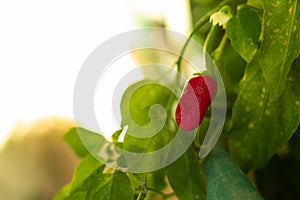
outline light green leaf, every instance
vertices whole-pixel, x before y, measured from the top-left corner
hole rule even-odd
[[[77,131],[77,127],[73,127],[75,128],[71,128],[68,132],[63,135],[63,138],[71,148],[78,156],[83,158],[89,154],[86,148],[83,144],[79,136]]]
[[[277,100],[273,101],[270,100],[270,92],[264,79],[262,71],[257,60],[253,59],[251,63],[247,67],[244,77],[240,85],[240,92],[233,108],[233,114],[232,118],[233,124],[232,130],[229,136],[229,147],[230,153],[234,160],[238,163],[241,168],[246,170],[259,168],[265,166],[272,155],[277,152],[280,147],[288,141],[288,140],[296,130],[300,122],[300,89],[299,85],[300,75],[300,60],[298,59],[294,64],[288,76],[286,89],[282,95]]]
[[[234,48],[240,55],[243,58],[249,63],[254,54],[256,49],[258,48],[259,38],[261,27],[259,16],[256,10],[252,7],[246,5],[238,6],[237,16],[229,20],[226,27],[226,34],[230,39],[231,43]]]
[[[99,134],[80,127],[75,127],[71,129],[63,136],[64,139],[76,154],[81,157],[84,157],[90,154],[96,155],[100,152],[99,151],[103,145],[106,141],[104,137],[103,136]]]
[[[169,97],[174,97],[172,92],[167,88],[159,84],[144,80],[133,84],[126,90],[122,98],[121,105],[121,110],[122,120],[121,125],[123,126],[128,125],[122,146],[123,149],[130,152],[141,153],[153,152],[163,147],[169,143],[175,135],[171,132],[167,126],[166,108],[169,102]],[[136,160],[140,168],[153,164],[153,160],[148,159],[141,162]]]
[[[286,80],[293,60],[300,55],[300,4],[298,0],[292,0],[288,1],[284,0],[263,0],[262,2],[264,10],[263,21],[263,39],[261,45],[259,57],[259,64],[263,71],[263,75],[266,80],[270,93],[271,100],[275,100],[284,92],[286,85]]]
[[[124,139],[123,146],[124,149],[133,152],[141,153],[154,151],[162,147],[163,145],[168,143],[170,139],[170,131],[165,127],[165,120],[162,116],[165,111],[160,109],[165,109],[168,102],[168,98],[173,95],[168,88],[165,87],[158,84],[146,81],[140,81],[130,86],[125,92],[122,98],[121,105],[122,122],[122,126],[129,125]],[[155,110],[150,111],[152,106],[157,105],[163,106]],[[153,125],[149,125],[150,122]],[[163,138],[166,138],[166,142]]]
[[[63,199],[65,200],[69,198],[67,197],[69,197],[72,184],[70,183],[69,183],[65,185],[56,193],[54,198],[52,199],[54,200],[58,200]]]
[[[132,136],[145,137],[149,137],[153,136],[161,130],[165,124],[167,116],[165,109],[168,103],[169,97],[174,95],[168,88],[156,83],[150,81],[144,80],[133,84],[129,87],[128,87],[123,96],[121,102],[121,117],[122,115],[121,127],[128,126],[128,131]]]
[[[122,130],[117,130],[119,131],[115,131],[112,135],[112,141],[114,144],[118,144],[119,143],[118,140],[122,132]]]
[[[158,132],[155,136],[147,138],[139,138],[128,135],[125,136],[122,148],[125,150],[132,152],[139,153],[141,153],[152,152],[161,148],[169,143],[172,139],[174,134],[170,132],[167,128],[163,128],[160,132]]]
[[[169,166],[166,168],[168,178],[171,185],[175,193],[179,199],[188,200],[193,200],[197,199],[198,200],[205,199],[206,193],[206,185],[203,173],[198,160],[197,156],[190,147],[181,157]]]

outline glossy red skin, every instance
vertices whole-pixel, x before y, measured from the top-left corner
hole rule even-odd
[[[205,113],[215,96],[217,91],[217,85],[215,80],[209,76],[205,75],[199,75],[189,79],[183,91],[176,109],[176,121],[180,128],[186,131],[191,131],[198,127],[201,123],[205,115]]]

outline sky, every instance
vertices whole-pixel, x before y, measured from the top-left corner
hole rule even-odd
[[[155,18],[160,18],[164,12],[164,18],[174,19],[173,15],[180,16],[180,12],[176,11],[176,5],[171,13],[166,8],[169,0],[163,2],[155,0],[143,0],[144,5],[135,0],[113,0],[107,1],[91,0],[87,1],[71,0],[53,0],[49,1],[33,0],[11,0],[9,1],[0,1],[0,101],[0,143],[17,123],[25,121],[30,122],[42,117],[59,116],[73,118],[73,93],[75,81],[82,64],[91,52],[99,45],[113,36],[136,28],[133,11],[137,9],[142,13],[149,13]],[[186,31],[185,18],[179,17],[174,26],[175,20],[168,20],[175,31]],[[134,62],[129,58],[125,58],[120,65],[126,64],[134,68]],[[104,130],[109,132],[117,127],[108,123]],[[119,70],[120,75],[126,72]],[[108,97],[107,102],[112,101]],[[183,7],[178,3],[178,7]],[[184,3],[184,0],[178,2]]]

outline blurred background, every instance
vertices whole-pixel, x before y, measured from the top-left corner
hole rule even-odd
[[[1,93],[0,114],[0,143],[4,140],[9,131],[19,122],[36,120],[42,117],[54,115],[72,118],[72,96],[77,74],[88,55],[103,42],[116,35],[126,31],[147,26],[162,26],[187,35],[191,27],[191,17],[189,13],[189,1],[180,0],[175,3],[168,0],[163,1],[153,0],[128,0],[94,1],[85,2],[81,1],[39,1],[35,0],[23,1],[14,0],[7,2],[2,0],[0,4],[0,24],[1,28],[0,37],[0,89]],[[133,61],[125,58],[120,65],[128,65],[134,67]]]
[[[192,26],[189,1],[183,0],[174,1],[168,0],[163,1],[153,0],[131,0],[89,1],[67,0],[63,1],[13,0],[0,2],[0,89],[1,93],[0,108],[0,199],[10,200],[27,199],[51,199],[56,191],[64,184],[70,181],[74,168],[78,161],[76,157],[62,140],[61,135],[74,125],[73,118],[73,91],[77,75],[83,63],[90,53],[103,42],[118,34],[132,29],[152,26],[159,27],[165,27],[183,34],[188,34]],[[100,122],[106,119],[101,128],[104,134],[110,135],[118,128],[118,124],[111,117],[111,109],[107,106],[107,110],[103,107],[97,118]],[[139,63],[134,61],[132,57],[128,57],[119,62],[114,63],[119,70],[114,72],[117,81],[126,71],[133,68]],[[112,96],[99,99],[102,105],[111,105]],[[109,95],[111,89],[107,87],[104,92]]]

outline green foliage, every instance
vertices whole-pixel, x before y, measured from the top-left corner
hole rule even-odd
[[[282,146],[286,145],[299,126],[300,122],[300,90],[299,86],[300,74],[300,33],[299,29],[300,11],[300,4],[297,0],[285,1],[263,0],[235,1],[231,0],[221,1],[207,1],[193,0],[192,5],[192,14],[195,21],[195,25],[191,35],[199,41],[211,56],[216,64],[222,76],[227,94],[227,112],[226,120],[220,143],[226,147],[236,166],[222,148],[217,148],[204,160],[198,161],[197,152],[201,146],[210,121],[210,112],[208,112],[195,137],[195,141],[181,157],[166,167],[156,171],[141,174],[127,173],[115,170],[103,165],[99,160],[103,161],[102,157],[118,155],[116,148],[110,148],[112,144],[124,150],[138,154],[154,152],[169,144],[177,134],[178,128],[174,121],[174,104],[178,102],[175,96],[168,88],[157,83],[144,79],[129,86],[124,93],[120,104],[121,116],[121,129],[112,134],[112,143],[108,143],[101,135],[82,128],[74,128],[64,135],[64,139],[79,157],[84,158],[76,169],[72,181],[58,192],[54,199],[167,199],[174,196],[179,199],[187,200],[202,199],[262,199],[245,177],[241,170],[247,171],[264,167]],[[142,163],[135,161],[141,167],[150,165],[154,161],[150,158]],[[117,162],[124,162],[122,166],[126,166],[126,158],[120,157]],[[182,88],[182,84],[177,86],[173,85],[169,88]],[[181,149],[180,141],[174,151]],[[119,137],[126,131],[123,141]],[[177,67],[180,71],[180,63],[177,59]],[[265,179],[262,169],[259,175]],[[99,152],[106,155],[99,156]]]
[[[232,45],[239,54],[243,58],[248,62],[250,61],[255,51],[258,47],[261,25],[259,17],[257,12],[253,8],[246,5],[243,5],[238,8],[237,16],[229,20],[226,27],[226,33],[230,39]]]
[[[278,26],[286,27],[287,22],[283,22],[285,10],[287,4],[278,7],[270,17],[270,13],[269,9],[273,8],[278,2],[274,2],[268,1],[262,18],[263,23],[261,47],[255,52],[254,58],[248,57],[248,64],[239,88],[238,97],[234,103],[232,119],[232,130],[229,136],[229,149],[231,154],[234,159],[242,168],[246,170],[259,168],[265,166],[272,155],[277,152],[280,147],[286,143],[298,127],[300,121],[299,108],[299,89],[295,86],[299,84],[299,67],[296,61],[291,69],[291,66],[297,54],[292,52],[299,51],[294,46],[288,47],[283,44],[284,40],[288,41],[292,40],[293,45],[300,42],[299,37],[294,39],[290,38],[295,33],[289,34],[284,37],[280,33]],[[244,43],[241,43],[235,48],[242,57],[244,51],[245,53]],[[297,2],[287,6],[291,9],[297,6]],[[292,19],[289,23],[291,27],[295,23]],[[236,39],[230,39],[233,47]],[[252,13],[243,18],[251,18]],[[285,50],[286,54],[280,52]],[[276,15],[281,12],[283,15]],[[252,42],[248,42],[250,47]],[[285,57],[290,55],[291,53],[292,57]]]
[[[279,1],[271,0],[263,0],[262,2],[264,10],[263,21],[263,29],[262,42],[259,55],[259,64],[263,70],[263,74],[270,92],[270,96],[271,100],[277,100],[284,91],[286,87],[286,82],[290,69],[291,65],[295,58],[300,55],[300,28],[299,24],[300,14],[300,3],[296,0],[287,1],[283,0]]]
[[[226,151],[220,146],[217,146],[211,153],[211,154],[203,165],[204,170],[207,182],[207,187],[210,188],[207,195],[207,199],[241,199],[242,196],[244,199],[259,200],[263,199],[249,182],[247,178],[239,168],[235,166],[235,165],[230,158]]]
[[[89,154],[88,151],[82,142],[78,134],[77,129],[76,127],[75,127],[71,129],[66,133],[64,134],[63,138],[71,148],[78,156],[83,158]]]
[[[123,173],[118,171],[111,173],[103,173],[104,165],[94,157],[90,155],[85,158],[80,163],[75,170],[73,179],[71,183],[62,188],[60,192],[56,194],[55,200],[63,200],[74,199],[83,200],[87,199],[116,200],[122,199],[127,200],[131,200],[133,197],[133,189],[130,182],[129,178]]]
[[[170,98],[170,95],[173,95],[169,89],[159,84],[149,81],[143,80],[131,85],[127,90],[122,98],[121,105],[121,111],[122,119],[121,126],[124,127],[124,125],[132,125],[137,128],[148,125],[147,129],[153,129],[157,128],[157,123],[160,125],[164,125],[164,123],[161,123],[161,118],[166,117],[163,109],[158,108],[156,109],[149,109],[154,105],[160,105],[166,107],[168,102],[168,98]],[[148,124],[151,122],[151,125]]]
[[[300,65],[295,62],[289,75],[286,88],[283,94],[277,100],[273,101],[270,100],[270,92],[265,81],[260,67],[257,60],[253,60],[247,67],[244,78],[240,85],[239,95],[235,103],[233,110],[233,125],[231,134],[229,136],[229,149],[232,156],[241,167],[246,170],[263,167],[268,161],[273,154],[277,152],[280,147],[285,144],[296,130],[300,121],[300,90],[299,86],[300,74]]]
[[[95,155],[97,155],[100,150],[106,141],[104,137],[103,136],[99,134],[80,127],[75,127],[71,129],[64,135],[64,137],[63,138],[77,155],[82,158],[85,157],[90,154]]]
[[[169,143],[173,135],[165,124],[167,116],[166,115],[165,110],[168,105],[169,98],[175,98],[173,93],[167,88],[156,83],[145,81],[144,80],[133,84],[125,91],[121,101],[121,114],[122,118],[121,125],[123,127],[127,125],[128,127],[127,133],[124,139],[123,149],[132,152],[140,153],[151,152],[159,149]]]
[[[177,160],[169,166],[167,167],[166,172],[170,183],[175,193],[179,199],[191,200],[198,199],[205,199],[206,193],[206,185],[202,170],[199,163],[194,151],[190,148]]]

